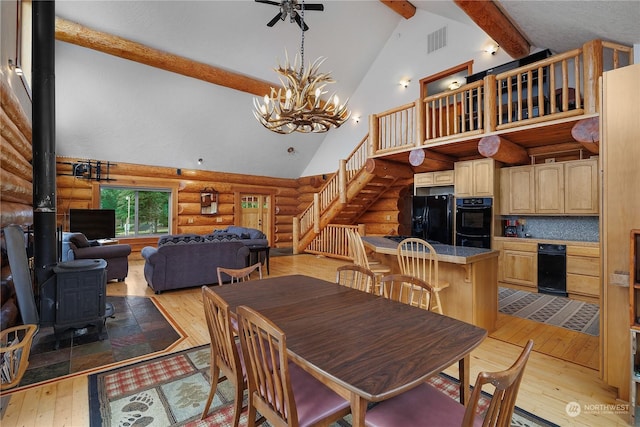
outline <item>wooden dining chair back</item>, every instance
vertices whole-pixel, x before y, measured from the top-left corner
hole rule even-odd
[[[361,266],[353,264],[346,264],[348,265],[338,266],[336,273],[336,283],[340,284],[340,285],[366,292],[373,293],[375,280],[375,274],[370,270]]]
[[[431,286],[433,295],[431,310],[444,314],[439,292],[450,285],[448,283],[439,279],[439,271],[437,254],[433,246],[424,240],[417,238],[407,238],[399,243],[397,249],[397,257],[400,270],[402,274],[416,277],[426,282]]]
[[[219,296],[207,286],[202,286],[202,293],[205,317],[210,337],[210,384],[210,391],[201,417],[202,421],[206,418],[208,411],[216,392],[218,383],[227,378],[235,387],[234,414],[233,426],[238,426],[242,410],[243,394],[247,387],[245,370],[238,343],[236,342],[230,315],[229,305]]]
[[[384,276],[380,280],[380,288],[381,296],[389,299],[429,310],[431,300],[432,290],[431,286],[426,282],[416,277],[402,274],[393,274]]]
[[[382,427],[406,425],[430,425],[464,427],[469,427],[480,424],[477,411],[482,391],[482,387],[486,384],[492,384],[495,388],[481,425],[487,427],[510,427],[518,392],[524,372],[525,367],[533,347],[533,341],[529,340],[527,344],[513,365],[506,370],[498,372],[480,372],[475,383],[469,402],[466,407],[432,385],[424,383],[406,392],[380,403],[367,412],[365,422],[368,427]]]
[[[220,267],[217,267],[218,284],[221,285],[224,283],[222,278],[228,278],[230,279],[229,283],[243,282],[251,279],[251,274],[257,271],[258,273],[259,279],[262,279],[262,274],[261,263],[260,262],[244,268],[236,269]]]
[[[373,294],[379,294],[379,288],[377,279],[382,276],[391,272],[391,267],[382,263],[378,264],[371,264],[368,259],[364,243],[358,231],[351,229],[346,229],[347,236],[351,253],[352,253],[354,264],[361,266],[373,272],[376,277],[374,283]]]
[[[294,363],[289,363],[285,333],[271,321],[258,312],[246,306],[240,306],[237,310],[240,337],[243,355],[247,369],[249,395],[248,402],[248,425],[255,426],[262,424],[265,419],[273,426],[326,425],[343,417],[350,412],[350,403],[338,395]],[[265,418],[256,420],[256,410]]]

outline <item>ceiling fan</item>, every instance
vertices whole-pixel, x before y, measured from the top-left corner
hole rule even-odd
[[[324,11],[324,5],[317,3],[308,4],[304,3],[299,3],[298,0],[283,0],[279,2],[268,0],[254,0],[257,2],[266,4],[275,5],[280,7],[280,12],[272,19],[267,24],[267,26],[272,27],[279,20],[284,21],[289,14],[290,22],[296,22],[304,32],[310,28],[303,21],[299,12],[304,8],[305,11]]]

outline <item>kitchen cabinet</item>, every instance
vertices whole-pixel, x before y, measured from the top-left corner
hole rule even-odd
[[[454,170],[446,170],[444,171],[439,171],[415,174],[414,177],[414,184],[415,188],[425,187],[446,186],[450,185],[454,185]]]
[[[456,162],[454,166],[455,176],[455,197],[494,197],[495,165],[494,159],[488,158],[484,159]]]
[[[598,247],[586,247],[567,245],[567,292],[571,298],[579,299],[598,304],[600,299],[600,251]]]
[[[549,163],[534,166],[535,174],[535,212],[538,214],[560,214],[564,213],[564,164],[560,163]]]
[[[505,168],[501,170],[501,175],[504,175],[504,179],[500,178],[503,183],[503,191],[501,197],[502,203],[505,209],[501,212],[503,215],[518,214],[530,214],[535,213],[535,176],[533,166],[522,166],[520,167]]]
[[[564,172],[565,185],[564,200],[565,213],[570,214],[597,214],[599,210],[598,159],[588,159],[586,160],[574,161],[565,163]]]
[[[525,214],[548,215],[591,215],[598,214],[599,210],[598,185],[598,159],[592,159],[514,167],[501,169],[501,197],[502,203],[500,215],[520,215]]]
[[[521,287],[525,290],[532,291],[531,287],[537,290],[537,242],[526,242],[514,241],[512,242],[502,242],[502,248],[499,260],[499,277],[501,282],[518,286],[508,286],[517,288]]]

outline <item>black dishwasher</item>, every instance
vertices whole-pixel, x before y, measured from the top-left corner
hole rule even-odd
[[[550,244],[538,244],[538,293],[548,294],[556,296],[567,296],[566,285],[566,245]]]

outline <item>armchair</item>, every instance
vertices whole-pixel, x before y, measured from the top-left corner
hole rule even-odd
[[[82,233],[74,233],[64,232],[62,240],[62,261],[70,261],[76,259],[104,259],[107,263],[106,271],[107,277],[107,281],[115,279],[119,281],[124,281],[128,273],[128,256],[131,252],[131,247],[127,244],[101,245],[89,242]]]

